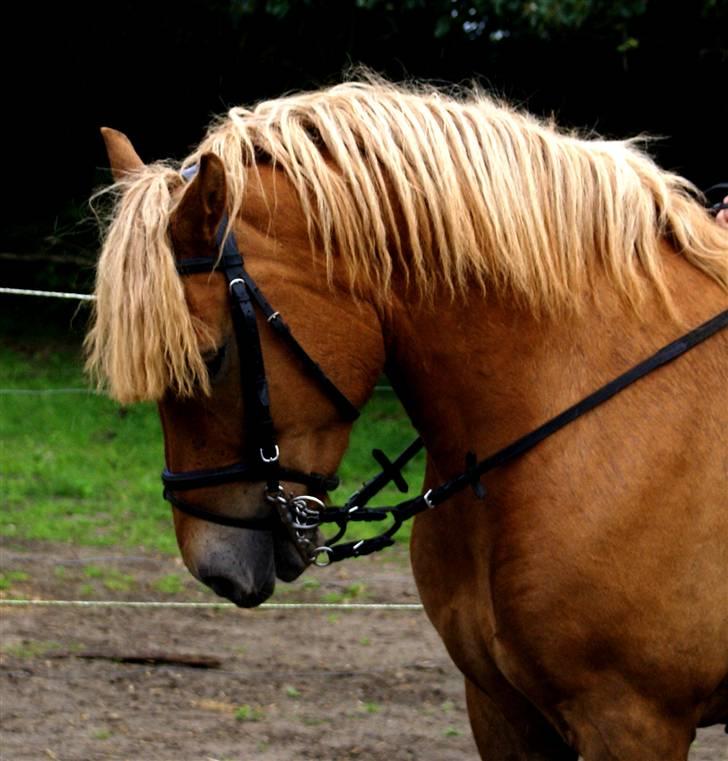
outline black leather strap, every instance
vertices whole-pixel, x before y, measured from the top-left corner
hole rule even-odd
[[[434,508],[455,494],[473,485],[476,478],[521,456],[576,419],[604,403],[636,381],[677,358],[728,326],[728,309],[668,345],[648,358],[537,428],[474,465],[471,458],[464,472],[421,495],[391,507],[374,509],[388,513],[394,522],[385,532],[374,538],[338,545],[325,551],[330,563],[375,552],[392,543],[391,538],[405,521],[424,511]]]
[[[398,485],[399,491],[407,491],[407,486],[401,475],[402,470],[424,447],[424,442],[418,437],[391,463],[380,450],[374,450],[372,454],[382,467],[382,471],[366,482],[346,500],[345,508],[363,507],[391,481],[396,478],[400,479]],[[378,451],[382,457],[376,456]],[[385,467],[384,462],[389,464]]]
[[[218,260],[212,257],[195,257],[178,260],[176,264],[177,273],[181,275],[186,275],[210,272],[217,269]]]
[[[314,378],[337,407],[344,420],[352,421],[356,420],[360,414],[358,410],[328,377],[318,363],[314,361],[297,340],[279,313],[273,309],[248,272],[245,272],[245,280],[252,295],[267,321],[272,327],[285,341],[296,357],[302,362],[309,374]]]
[[[714,197],[722,199],[717,202],[709,206],[709,210],[711,214],[715,215],[722,210],[728,209],[728,203],[723,201],[722,198],[728,193],[728,183],[717,183],[703,191],[705,197],[709,198]]]
[[[209,511],[180,499],[170,491],[165,488],[163,497],[182,512],[196,518],[220,525],[257,530],[273,530],[278,523],[277,516],[272,514],[264,518],[247,518],[228,516]]]
[[[209,469],[204,469],[180,472],[173,472],[165,468],[162,473],[162,480],[165,487],[170,490],[177,490],[181,491],[219,485],[241,481],[248,481],[252,482],[264,480],[266,475],[255,465],[243,462],[239,462],[230,465]],[[315,493],[320,494],[335,490],[339,485],[339,478],[335,476],[329,476],[313,472],[307,473],[280,465],[278,472],[280,480],[305,485]]]
[[[174,473],[166,469],[162,475],[166,498],[182,511],[213,523],[244,528],[269,529],[281,523],[274,515],[264,519],[248,519],[219,515],[179,499],[172,491],[199,488],[237,481],[267,481],[269,491],[276,492],[279,479],[303,483],[323,493],[338,486],[338,479],[313,473],[307,474],[280,466],[268,394],[268,387],[253,302],[321,386],[347,420],[354,420],[360,414],[297,341],[278,313],[272,307],[245,269],[232,232],[225,233],[229,224],[225,217],[218,229],[218,242],[223,251],[220,261],[210,256],[180,260],[177,265],[180,275],[223,269],[229,285],[233,323],[240,354],[241,387],[245,396],[245,409],[254,442],[259,451],[253,453],[253,465],[241,462],[219,468]],[[467,452],[465,471],[422,495],[390,507],[366,508],[367,502],[392,480],[401,490],[407,490],[400,471],[424,445],[419,437],[391,463],[379,449],[374,453],[383,470],[352,495],[343,508],[328,509],[321,516],[321,523],[336,523],[340,529],[332,543],[342,536],[348,522],[393,518],[392,525],[378,537],[322,548],[330,562],[369,554],[392,544],[392,537],[404,521],[425,510],[433,508],[464,488],[471,487],[478,498],[483,499],[486,493],[479,478],[489,471],[519,457],[582,415],[592,410],[647,374],[675,359],[728,325],[727,310],[674,342],[529,433],[477,463],[473,452]],[[718,203],[711,210],[728,209],[728,204]],[[722,189],[728,185],[718,185],[708,190]]]
[[[236,276],[244,280],[250,293],[268,322],[279,336],[283,338],[296,356],[315,379],[336,406],[346,421],[355,421],[360,415],[359,410],[338,388],[326,374],[318,363],[312,359],[296,338],[279,313],[270,304],[249,273],[245,270],[242,257],[237,248],[232,232],[227,236],[223,257],[219,260],[213,257],[197,257],[177,260],[177,268],[179,275],[187,275],[223,269],[226,273],[235,268]],[[221,224],[217,233],[219,243],[227,225],[226,218]]]
[[[630,385],[657,369],[674,360],[716,333],[728,326],[728,309],[713,318],[692,331],[664,347],[654,354],[526,435],[479,462],[475,468],[433,489],[429,497],[429,507],[439,504],[455,493],[470,485],[473,473],[482,475],[522,455],[581,416],[607,401]]]
[[[271,521],[240,519],[211,512],[178,498],[173,492],[208,487],[238,481],[266,481],[268,491],[274,493],[279,489],[281,480],[304,484],[315,493],[319,494],[334,490],[339,484],[339,477],[299,471],[281,466],[270,407],[268,387],[255,307],[256,303],[269,321],[287,342],[346,418],[353,419],[359,414],[355,408],[308,355],[275,312],[247,273],[233,233],[227,230],[228,221],[226,216],[217,229],[217,241],[222,250],[220,258],[198,257],[181,260],[176,264],[180,274],[208,272],[218,269],[225,274],[230,295],[231,315],[240,356],[240,382],[245,401],[247,455],[249,460],[215,468],[181,472],[163,471],[164,497],[187,514],[215,523],[246,528],[270,528]]]

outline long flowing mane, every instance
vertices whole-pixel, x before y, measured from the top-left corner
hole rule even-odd
[[[387,300],[395,270],[424,298],[429,300],[442,285],[453,294],[473,286],[511,295],[515,302],[537,313],[552,315],[584,305],[596,272],[605,273],[625,300],[638,310],[648,292],[657,292],[669,308],[672,302],[663,270],[663,242],[728,289],[728,239],[694,199],[697,191],[686,179],[660,169],[634,140],[612,141],[585,138],[519,111],[474,89],[456,96],[421,86],[407,88],[371,78],[263,102],[251,109],[236,107],[214,126],[183,166],[194,164],[207,150],[219,155],[227,168],[230,218],[241,212],[246,185],[259,162],[268,162],[284,172],[296,190],[308,222],[312,244],[323,249],[330,270],[342,266],[355,290]],[[186,396],[207,381],[196,338],[198,330],[186,308],[167,233],[179,172],[165,165],[154,165],[125,183],[107,234],[98,269],[96,319],[87,341],[91,371],[109,382],[111,394],[124,401],[159,398],[167,388]]]

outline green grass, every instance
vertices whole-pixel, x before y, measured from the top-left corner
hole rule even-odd
[[[168,574],[155,581],[154,588],[159,592],[169,595],[175,595],[181,593],[184,587],[184,583],[181,577],[176,574]]]
[[[260,721],[264,718],[264,714],[263,710],[257,707],[253,707],[248,704],[244,704],[235,709],[234,716],[237,721],[246,722],[256,722]]]
[[[4,644],[0,646],[0,652],[19,658],[28,659],[43,657],[67,649],[60,642],[51,641],[26,639],[21,642],[13,644]]]
[[[360,713],[369,714],[376,714],[381,712],[381,706],[377,703],[373,701],[360,701],[359,704],[358,709]]]
[[[14,583],[26,581],[30,578],[28,573],[20,571],[9,571],[5,573],[0,573],[0,590],[7,590],[11,588]]]
[[[0,478],[3,488],[0,516],[0,536],[103,546],[138,547],[170,553],[177,553],[169,506],[162,499],[159,475],[163,464],[163,441],[156,408],[148,403],[124,408],[100,395],[55,393],[26,395],[0,394]],[[348,451],[339,471],[343,484],[331,497],[337,505],[379,469],[369,454],[377,446],[393,458],[415,435],[394,394],[382,392],[376,393],[355,426]],[[86,386],[78,351],[67,348],[56,350],[44,346],[23,352],[0,345],[0,389],[55,389]],[[422,480],[423,456],[410,466],[408,481],[416,492]],[[382,528],[373,524],[354,525],[349,535],[356,538],[374,535]],[[390,487],[373,504],[393,504],[404,496]],[[409,527],[400,530],[398,538],[407,539]]]

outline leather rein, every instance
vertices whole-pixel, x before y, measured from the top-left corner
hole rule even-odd
[[[268,386],[256,316],[257,309],[334,404],[345,420],[354,421],[360,413],[301,346],[278,312],[274,310],[244,267],[244,261],[225,217],[217,230],[222,256],[178,259],[177,270],[182,275],[220,270],[227,278],[233,326],[238,347],[241,384],[245,405],[246,435],[252,459],[216,468],[178,472],[163,470],[164,498],[181,511],[193,517],[228,527],[267,531],[286,530],[304,561],[322,566],[345,559],[371,554],[395,543],[393,536],[405,521],[419,513],[436,507],[455,494],[471,487],[479,500],[487,495],[481,480],[482,475],[520,456],[585,413],[589,412],[644,376],[675,359],[728,326],[728,309],[671,343],[524,436],[479,461],[474,452],[467,452],[462,473],[418,496],[387,507],[367,507],[368,502],[392,481],[402,493],[408,489],[401,471],[425,445],[419,436],[393,462],[378,448],[371,453],[383,469],[347,499],[343,506],[327,508],[319,496],[286,494],[281,481],[300,483],[321,496],[339,486],[338,476],[304,472],[282,465],[270,409]],[[178,492],[240,481],[265,482],[265,500],[274,508],[267,518],[242,518],[214,513],[178,497]],[[372,538],[338,544],[350,522],[387,520],[393,521],[385,531]],[[318,527],[328,523],[338,526],[335,535],[319,543]]]

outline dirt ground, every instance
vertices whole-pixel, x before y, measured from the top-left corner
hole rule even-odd
[[[291,759],[394,761],[474,761],[478,758],[468,727],[461,680],[422,611],[351,611],[199,609],[20,608],[0,606],[0,760],[5,761],[112,761],[287,761]],[[178,559],[157,555],[6,541],[0,545],[0,595],[7,597],[216,601],[214,597],[190,579]],[[281,585],[273,601],[418,602],[404,550],[393,550],[378,558],[367,558],[307,574],[293,585]],[[699,731],[689,761],[728,761],[728,735],[716,727]],[[204,662],[205,668],[177,663],[185,658]]]

